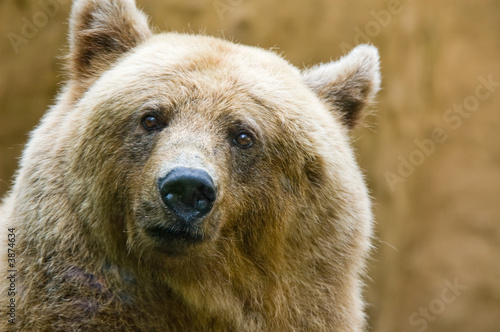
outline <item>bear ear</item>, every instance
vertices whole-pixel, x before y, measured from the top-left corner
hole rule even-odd
[[[366,45],[360,45],[355,48],[347,55],[343,57],[338,61],[316,66],[303,72],[303,80],[330,108],[334,112],[339,114],[344,124],[350,129],[354,128],[360,121],[363,115],[363,110],[372,103],[376,94],[380,88],[380,82],[381,82],[378,50],[374,46]]]
[[[117,60],[119,56],[136,46],[152,35],[151,31],[148,25],[147,18],[142,12],[138,10],[134,0],[75,0],[72,9],[70,20],[70,31],[69,35],[70,49],[68,63],[70,72],[73,80],[79,83],[90,82],[101,73],[106,70]]]

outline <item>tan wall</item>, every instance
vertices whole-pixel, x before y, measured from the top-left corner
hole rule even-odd
[[[224,36],[247,44],[278,48],[291,62],[299,66],[328,61],[341,55],[346,48],[366,39],[380,48],[382,59],[383,87],[376,117],[370,117],[371,127],[359,130],[356,143],[360,161],[373,194],[377,219],[377,250],[369,268],[368,295],[370,320],[374,331],[499,331],[500,321],[500,84],[487,90],[481,80],[490,78],[500,83],[500,1],[363,0],[292,0],[137,0],[160,30],[192,31]],[[59,56],[64,55],[69,0],[56,0],[63,3],[45,23],[41,5],[35,0],[1,0],[0,5],[0,153],[0,196],[8,189],[19,156],[30,131],[52,101],[63,78]],[[38,22],[38,31],[23,31],[30,34],[16,52],[9,39],[13,33],[22,36],[25,19]],[[463,115],[453,112],[453,106],[465,104]],[[392,187],[386,176],[400,177]],[[421,165],[405,167],[402,160]],[[359,37],[360,31],[368,36]],[[386,14],[375,18],[382,11]]]

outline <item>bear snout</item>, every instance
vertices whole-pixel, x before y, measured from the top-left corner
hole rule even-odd
[[[216,190],[214,182],[212,178],[205,170],[193,168],[177,167],[172,170],[164,177],[158,180],[158,186],[161,199],[164,205],[176,215],[180,223],[188,227],[194,225],[204,216],[210,212],[216,199]]]

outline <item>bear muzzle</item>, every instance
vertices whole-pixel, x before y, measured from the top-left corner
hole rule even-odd
[[[166,253],[175,255],[185,253],[185,250],[195,244],[203,242],[206,238],[205,226],[203,221],[205,216],[210,213],[217,197],[217,191],[212,177],[204,170],[196,168],[179,167],[175,167],[168,172],[166,176],[162,177],[157,181],[158,185],[159,200],[169,216],[169,221],[162,223],[155,223],[144,228],[145,233],[157,243],[162,251]]]
[[[216,199],[216,189],[212,177],[205,171],[201,169],[181,167],[177,167],[170,171],[165,177],[158,180],[159,191],[162,201],[165,205],[177,218],[179,223],[189,228],[210,212]]]

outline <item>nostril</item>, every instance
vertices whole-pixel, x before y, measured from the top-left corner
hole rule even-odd
[[[165,198],[169,205],[173,204],[177,204],[179,200],[179,196],[172,193],[168,193],[165,197],[164,199],[165,201]]]
[[[174,169],[164,178],[159,181],[159,188],[162,200],[167,207],[172,211],[182,220],[187,222],[191,222],[202,217],[210,211],[216,198],[216,190],[212,179],[206,171],[199,169],[193,169],[180,167]]]
[[[201,199],[198,199],[195,205],[195,208],[198,210],[202,210],[208,207],[209,204],[208,199],[203,198],[199,198]]]

